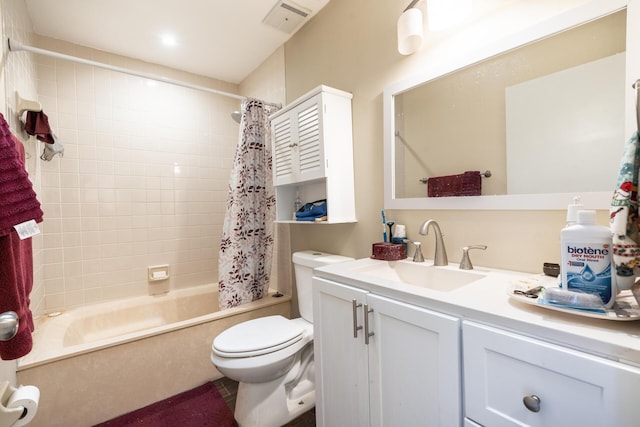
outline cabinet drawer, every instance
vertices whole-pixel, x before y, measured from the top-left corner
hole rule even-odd
[[[640,426],[640,415],[637,411],[637,397],[640,393],[640,369],[497,329],[465,321],[463,325],[463,343],[465,416],[482,425],[494,427],[519,425],[542,426]],[[527,408],[524,402],[525,397],[530,404],[535,404],[535,395],[539,400],[539,410],[535,412]]]

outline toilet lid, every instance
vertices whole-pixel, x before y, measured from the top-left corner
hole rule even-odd
[[[286,347],[302,339],[304,327],[301,323],[292,321],[280,315],[274,315],[251,320],[236,325],[224,331],[215,338],[213,344],[213,350],[219,355],[225,357],[242,357],[255,356],[273,352]]]

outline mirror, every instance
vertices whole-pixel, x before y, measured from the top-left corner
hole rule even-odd
[[[626,24],[629,20],[625,2],[600,2],[571,11],[491,47],[466,64],[453,64],[400,82],[385,89],[384,100],[385,124],[385,209],[565,209],[574,195],[580,194],[587,208],[606,208],[611,198],[626,137],[625,121],[630,87],[627,83]],[[427,197],[428,178],[462,174],[466,171],[490,171],[490,177],[480,178],[482,190],[480,196]],[[431,189],[436,187],[437,179],[432,181]]]

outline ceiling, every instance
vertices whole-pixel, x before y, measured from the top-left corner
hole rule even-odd
[[[27,9],[37,34],[190,72],[238,84],[253,71],[325,5],[329,0],[121,0],[26,0]],[[262,22],[272,10],[278,11],[275,19],[279,29]],[[171,34],[175,39],[175,46],[162,45],[162,37]],[[305,18],[291,8],[308,13]]]

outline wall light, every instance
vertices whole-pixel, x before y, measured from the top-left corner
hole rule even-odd
[[[400,54],[405,55],[413,54],[418,50],[422,43],[423,37],[423,18],[421,10],[413,7],[419,0],[413,0],[398,19],[397,24],[397,34],[398,50]]]

